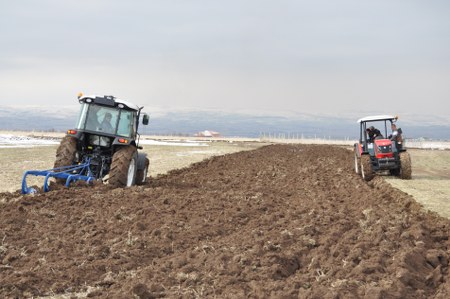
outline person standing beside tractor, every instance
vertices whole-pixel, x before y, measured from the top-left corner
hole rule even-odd
[[[391,126],[392,134],[388,136],[389,139],[395,143],[398,149],[401,149],[402,147],[403,141],[402,132],[401,128],[397,128],[396,124],[392,123]]]
[[[375,139],[379,139],[384,137],[383,136],[380,131],[373,126],[371,126],[367,129],[366,130],[369,138],[368,141],[373,143]]]

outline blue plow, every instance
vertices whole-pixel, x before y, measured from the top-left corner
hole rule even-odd
[[[28,194],[37,193],[37,190],[31,187],[27,187],[26,178],[28,175],[41,176],[45,176],[44,182],[43,191],[48,192],[49,190],[48,181],[50,177],[67,180],[66,181],[64,186],[69,187],[70,183],[81,180],[91,184],[95,179],[90,169],[90,160],[88,157],[82,164],[67,166],[60,167],[47,170],[34,170],[26,171],[23,176],[22,183],[22,194]]]

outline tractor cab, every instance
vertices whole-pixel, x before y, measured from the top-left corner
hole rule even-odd
[[[101,135],[112,136],[116,135],[127,138],[135,139],[139,123],[139,119],[142,108],[130,103],[116,98],[112,96],[106,96],[102,97],[96,96],[83,96],[79,96],[79,101],[81,105],[79,115],[76,126],[77,130],[87,131]],[[148,124],[148,115],[144,113],[142,122],[144,125]]]
[[[370,116],[357,120],[360,125],[360,133],[359,142],[361,145],[363,151],[368,151],[373,153],[375,150],[386,152],[386,150],[391,149],[395,152],[397,150],[395,146],[391,148],[386,147],[390,144],[388,137],[388,127],[390,131],[392,126],[397,120],[399,116],[383,115],[377,116]],[[377,148],[377,146],[381,147],[383,148]]]
[[[79,94],[78,99],[81,105],[79,115],[74,129],[68,130],[68,135],[72,135],[86,146],[86,151],[98,150],[115,151],[117,146],[132,144],[139,148],[139,138],[138,130],[142,107],[136,105],[123,100],[118,99],[112,96],[86,96]],[[142,124],[147,125],[150,117],[146,114],[142,112]]]
[[[361,118],[357,121],[360,127],[359,141],[355,146],[355,172],[362,175],[365,180],[370,180],[375,172],[388,170],[390,174],[399,176],[406,179],[411,178],[411,171],[409,155],[403,145],[400,128],[396,129],[397,116],[387,115],[379,115]]]

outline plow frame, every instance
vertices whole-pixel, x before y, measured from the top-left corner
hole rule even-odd
[[[85,181],[88,183],[92,183],[95,179],[90,169],[90,158],[87,158],[83,163],[75,165],[66,166],[45,170],[30,170],[25,172],[23,176],[22,183],[22,189],[21,187],[22,194],[30,194],[35,193],[38,191],[32,187],[27,187],[26,179],[28,175],[40,176],[44,176],[43,192],[49,192],[48,180],[52,177],[58,179],[65,179],[65,187],[69,187],[71,182],[80,180]]]

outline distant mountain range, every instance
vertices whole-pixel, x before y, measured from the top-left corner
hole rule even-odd
[[[356,115],[337,116],[333,115],[307,114],[292,113],[284,116],[276,115],[216,111],[212,110],[173,110],[166,112],[156,108],[154,114],[151,109],[145,109],[150,115],[150,125],[141,127],[141,134],[170,135],[192,135],[200,131],[209,130],[220,132],[222,136],[231,137],[243,137],[278,136],[291,137],[343,139],[358,139],[359,129],[356,119],[363,116],[383,113],[367,113]],[[24,107],[0,106],[0,130],[6,130],[65,131],[74,126],[78,113],[78,106],[64,106],[46,107],[30,106]],[[415,116],[407,116],[400,119],[399,123],[404,133],[407,138],[425,138],[439,140],[450,140],[450,121],[445,119],[425,118],[419,119]]]

